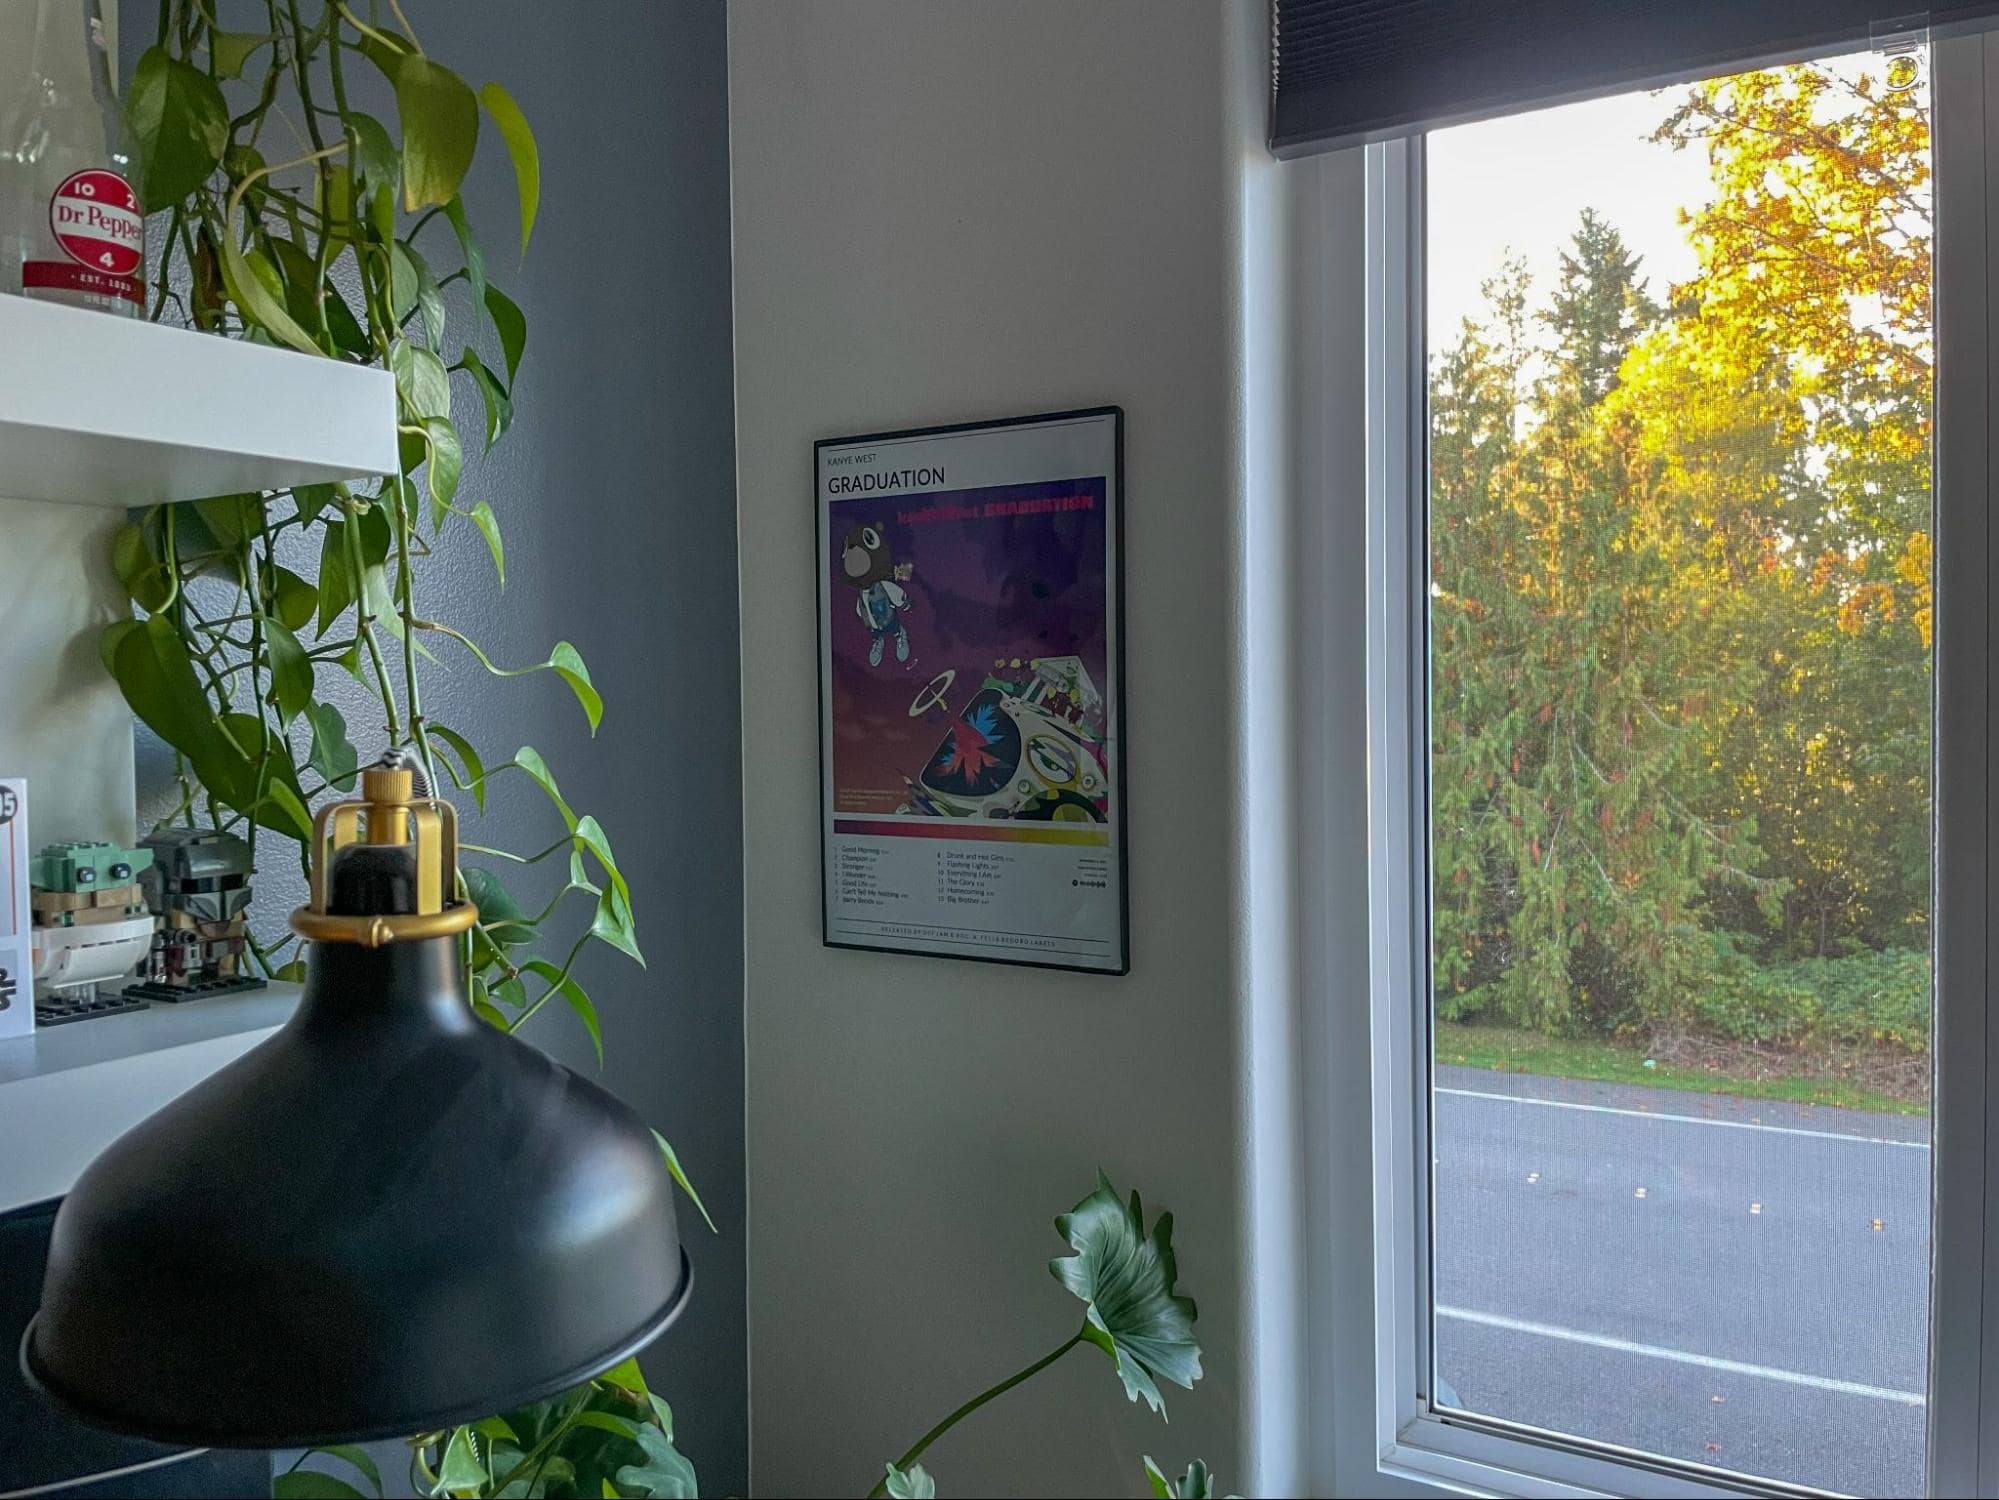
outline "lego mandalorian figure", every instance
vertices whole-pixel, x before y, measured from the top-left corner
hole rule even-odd
[[[141,842],[152,863],[140,873],[146,901],[159,924],[141,983],[128,987],[127,994],[172,1002],[264,987],[264,979],[247,971],[247,909],[252,899],[250,850],[246,842],[233,834],[201,829],[175,828],[151,834]]]

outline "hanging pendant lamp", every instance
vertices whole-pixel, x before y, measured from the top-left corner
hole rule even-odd
[[[324,807],[315,821],[310,902],[291,923],[311,943],[304,994],[295,1016],[275,1035],[117,1139],[84,1172],[56,1216],[42,1303],[22,1342],[23,1370],[48,1397],[92,1425],[170,1443],[263,1448],[365,1440],[442,1429],[559,1393],[627,1359],[663,1331],[686,1305],[692,1277],[677,1235],[672,1183],[650,1130],[619,1100],[471,1012],[460,946],[478,911],[454,897],[455,817],[449,803],[417,798],[410,769],[381,767],[363,773],[363,800]]]

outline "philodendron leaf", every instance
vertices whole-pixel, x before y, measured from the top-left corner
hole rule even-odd
[[[404,208],[409,212],[449,202],[456,194],[473,160],[479,124],[478,100],[469,86],[451,70],[414,53],[398,58],[394,73],[395,93],[403,131]]]
[[[218,86],[205,72],[156,45],[141,55],[125,100],[135,144],[143,206],[155,211],[178,205],[202,186],[220,162],[229,137],[229,112]]]
[[[509,92],[497,82],[487,82],[479,92],[479,98],[502,135],[516,174],[520,207],[522,254],[526,252],[537,213],[540,189],[540,167],[537,145],[528,121]]]
[[[1204,1461],[1194,1460],[1180,1479],[1176,1481],[1168,1479],[1148,1454],[1143,1460],[1151,1491],[1158,1500],[1214,1500],[1213,1477]]]
[[[1151,1409],[1164,1414],[1164,1401],[1156,1381],[1163,1378],[1190,1390],[1201,1374],[1200,1346],[1192,1328],[1197,1315],[1194,1301],[1175,1293],[1177,1267],[1171,1244],[1172,1214],[1161,1214],[1149,1232],[1145,1226],[1139,1195],[1134,1190],[1128,1207],[1121,1202],[1108,1178],[1100,1172],[1098,1188],[1067,1214],[1057,1217],[1055,1227],[1078,1253],[1050,1261],[1050,1273],[1088,1305],[1082,1336],[1110,1354],[1131,1401],[1143,1395]]]
[[[669,1433],[648,1423],[637,1428],[636,1440],[643,1453],[642,1459],[619,1468],[613,1477],[619,1493],[627,1496],[656,1497],[660,1500],[692,1500],[699,1493],[692,1463],[674,1448]]]
[[[885,1494],[893,1500],[934,1500],[936,1492],[934,1479],[920,1463],[912,1464],[908,1470],[902,1470],[892,1463],[886,1464]]]

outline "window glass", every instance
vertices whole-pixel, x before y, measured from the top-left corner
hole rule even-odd
[[[1697,1464],[1858,1495],[1918,1494],[1924,1484],[1929,1257],[1932,312],[1928,54],[1919,48],[1825,59],[1463,126],[1427,137],[1425,269],[1429,412],[1433,1405]]]

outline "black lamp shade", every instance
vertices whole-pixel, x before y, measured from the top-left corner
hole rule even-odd
[[[692,1281],[677,1233],[671,1180],[649,1129],[612,1095],[472,1014],[453,936],[377,945],[315,941],[300,1010],[278,1033],[114,1142],[81,1176],[55,1222],[42,1304],[22,1343],[23,1367],[46,1394],[94,1425],[159,1440],[208,1446],[276,1447],[399,1436],[448,1427],[555,1394],[611,1367],[650,1343],[684,1307]]]

